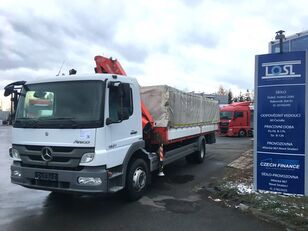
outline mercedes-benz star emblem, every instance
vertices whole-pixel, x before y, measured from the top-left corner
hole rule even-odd
[[[41,156],[44,161],[51,161],[53,159],[52,154],[52,149],[48,147],[43,147],[45,148],[42,148],[41,152]]]

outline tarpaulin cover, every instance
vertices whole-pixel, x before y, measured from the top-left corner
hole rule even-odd
[[[141,98],[151,114],[155,122],[155,127],[181,127],[201,125],[217,123],[219,122],[219,109],[218,102],[214,100],[207,98],[201,94],[191,93],[187,93],[165,85],[161,85],[159,86],[153,86],[141,87]]]

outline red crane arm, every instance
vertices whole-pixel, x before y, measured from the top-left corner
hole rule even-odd
[[[107,73],[112,74],[125,75],[126,77],[126,73],[119,62],[116,59],[108,58],[101,56],[95,56],[94,61],[95,59],[96,65],[95,72],[98,73]]]

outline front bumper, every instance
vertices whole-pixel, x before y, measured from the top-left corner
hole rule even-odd
[[[220,126],[219,133],[220,136],[238,136],[238,129],[227,127],[229,126]]]
[[[28,167],[21,166],[20,162],[14,161],[11,167],[11,173],[18,170],[21,174],[21,176],[14,176],[12,173],[11,176],[11,182],[15,184],[21,185],[25,187],[43,190],[52,191],[72,192],[81,193],[104,193],[108,192],[108,182],[107,171],[104,166],[90,167],[85,167],[79,171],[67,170],[51,169]],[[93,186],[91,185],[84,185],[78,184],[78,177],[97,177],[101,178],[102,182],[100,185]],[[41,173],[52,174],[54,173],[57,174],[57,181],[43,180],[38,180],[35,176],[37,172]]]

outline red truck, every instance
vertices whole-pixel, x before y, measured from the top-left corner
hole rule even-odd
[[[231,136],[237,136],[241,137],[248,136],[252,136],[253,134],[253,107],[251,102],[237,102],[227,105],[220,109],[220,118],[219,131],[220,135]]]

